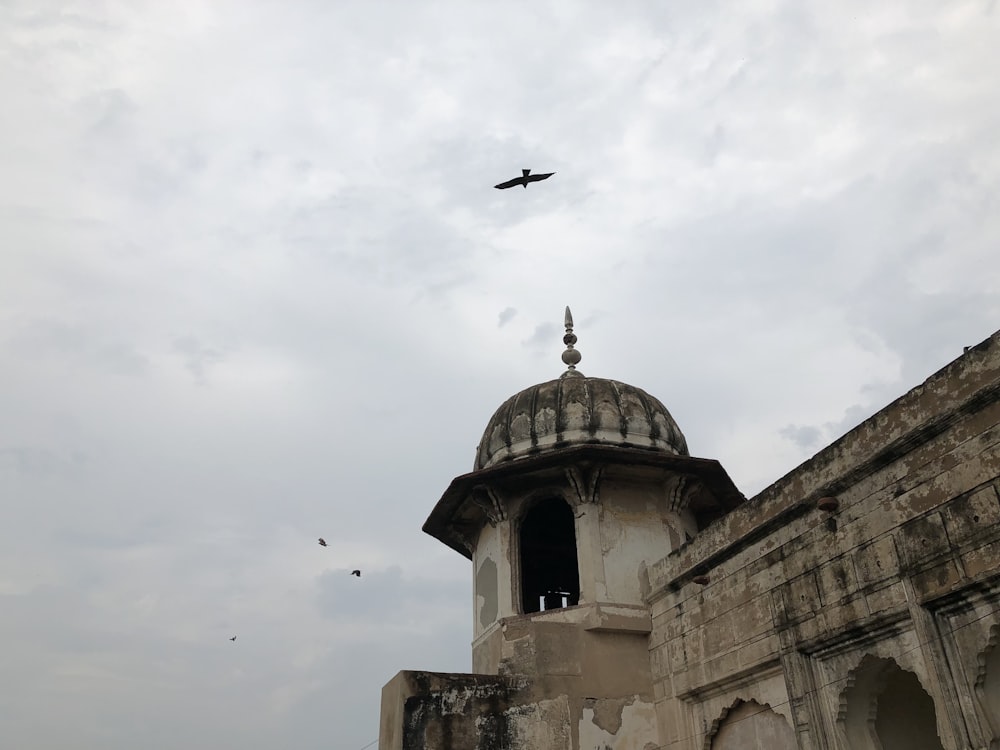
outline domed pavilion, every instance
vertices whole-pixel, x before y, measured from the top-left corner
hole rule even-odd
[[[555,627],[544,632],[590,641],[589,653],[607,652],[609,659],[625,658],[648,672],[649,608],[644,604],[644,569],[693,537],[700,529],[744,500],[717,460],[691,458],[684,436],[664,403],[640,388],[616,380],[584,376],[578,369],[580,354],[568,307],[562,358],[567,367],[559,378],[528,387],[507,399],[489,420],[477,449],[473,471],[454,479],[425,522],[423,529],[474,562],[474,672],[540,674],[548,669],[536,659],[525,659],[510,637],[515,620],[521,629],[544,623]],[[602,691],[582,674],[580,685],[592,693]],[[604,649],[591,647],[603,640]]]

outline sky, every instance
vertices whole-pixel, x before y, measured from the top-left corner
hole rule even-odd
[[[583,374],[633,383],[665,402],[696,456],[718,459],[749,498],[1000,327],[1000,46],[1000,11],[995,0],[655,2],[427,2],[275,0],[0,0],[0,644],[0,732],[9,748],[103,750],[241,747],[358,750],[377,738],[380,688],[401,669],[471,670],[472,564],[420,530],[451,478],[469,471],[486,421],[506,397],[561,374],[563,309],[573,308]],[[556,175],[526,189],[494,190],[524,168]]]

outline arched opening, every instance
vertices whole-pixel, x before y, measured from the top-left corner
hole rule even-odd
[[[888,675],[883,691],[876,699],[875,733],[881,743],[882,750],[943,750],[937,731],[934,703],[929,694],[923,689],[914,673],[897,668]]]
[[[852,675],[852,683],[842,696],[841,722],[850,747],[854,750],[944,750],[937,732],[936,715],[933,699],[924,689],[914,673],[900,668],[893,660],[866,656]]]
[[[784,717],[772,710],[769,706],[760,704],[755,701],[739,701],[727,711],[718,723],[715,733],[711,735],[710,750],[747,750],[760,748],[770,750],[799,750],[794,732]]]
[[[991,733],[990,750],[1000,750],[1000,648],[996,642],[1000,639],[998,629],[995,625],[990,634],[989,644],[981,658],[981,666],[976,685],[976,691],[981,705],[986,715]]]
[[[519,531],[522,613],[529,613],[576,605],[579,601],[579,581],[574,516],[570,506],[560,499],[549,498],[534,505],[523,518]]]

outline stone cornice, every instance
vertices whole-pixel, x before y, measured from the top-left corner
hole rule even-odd
[[[815,511],[816,501],[821,497],[841,494],[854,485],[944,432],[960,420],[1000,400],[1000,335],[999,331],[890,404],[729,514],[719,519],[689,543],[647,569],[651,602],[678,588],[695,576],[712,568],[799,516]]]

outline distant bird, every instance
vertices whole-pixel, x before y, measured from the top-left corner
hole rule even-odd
[[[351,575],[361,578],[361,571],[356,569],[351,572]]]
[[[236,636],[234,636],[229,639],[230,640],[234,642],[236,641]]]
[[[556,173],[545,173],[533,175],[529,175],[531,169],[522,169],[522,176],[501,183],[494,186],[497,189],[505,189],[520,185],[526,188],[528,183],[538,181],[544,180]]]
[[[327,547],[328,545],[326,541],[322,538],[319,538],[318,541],[319,545],[322,546]]]

